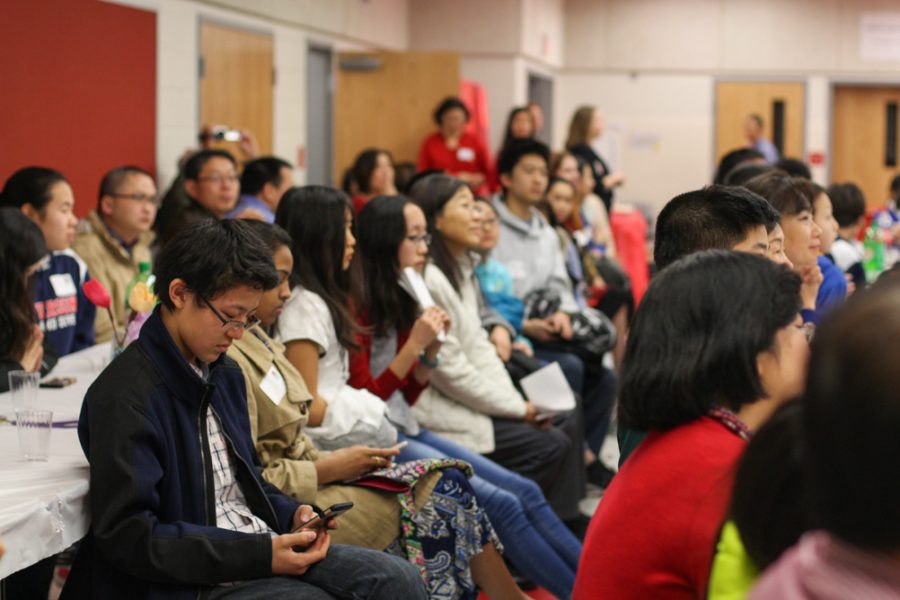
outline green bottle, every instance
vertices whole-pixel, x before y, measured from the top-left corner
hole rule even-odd
[[[885,246],[877,219],[872,221],[871,225],[867,230],[863,244],[864,252],[864,261],[863,266],[867,283],[872,283],[877,279],[884,269],[885,253]]]

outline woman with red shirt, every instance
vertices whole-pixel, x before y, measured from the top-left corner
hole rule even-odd
[[[623,466],[606,491],[588,529],[573,598],[659,599],[704,599],[716,542],[729,505],[734,470],[748,438],[779,406],[802,391],[808,345],[800,315],[800,279],[784,267],[760,257],[736,252],[711,251],[690,255],[673,264],[654,279],[631,326],[621,377],[619,421],[622,426],[651,432]]]
[[[361,152],[355,160],[350,172],[355,188],[355,192],[352,196],[354,214],[358,214],[364,205],[371,199],[380,195],[392,195],[397,194],[397,188],[395,182],[395,166],[393,157],[389,151],[377,148],[370,148]]]
[[[418,171],[441,170],[462,180],[477,194],[488,195],[490,192],[488,183],[492,165],[488,154],[482,143],[474,136],[464,131],[470,116],[469,110],[459,98],[447,97],[434,111],[434,120],[439,130],[425,138],[420,149],[417,165]]]

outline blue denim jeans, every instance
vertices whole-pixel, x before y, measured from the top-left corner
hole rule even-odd
[[[399,436],[410,443],[401,451],[398,462],[426,458],[450,457],[465,460],[473,466],[475,475],[470,481],[478,499],[504,545],[504,554],[520,572],[561,599],[570,598],[573,588],[582,544],[554,513],[537,484],[530,480],[506,469],[475,452],[422,428],[417,437]]]
[[[209,589],[209,599],[214,600],[261,600],[275,598],[300,598],[314,600],[395,600],[399,598],[425,600],[427,596],[423,580],[414,566],[403,559],[378,551],[343,545],[334,545],[329,550],[325,559],[314,565],[303,575],[298,577],[276,576],[255,580],[240,582],[230,586],[219,586]]]

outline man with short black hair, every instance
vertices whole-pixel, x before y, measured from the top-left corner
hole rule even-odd
[[[237,201],[239,192],[239,177],[237,173],[237,164],[233,156],[227,151],[215,149],[204,149],[190,156],[183,166],[183,185],[187,198],[187,204],[170,203],[162,206],[155,225],[160,244],[164,245],[185,227],[206,218],[222,219],[233,209]]]
[[[291,164],[275,156],[266,156],[251,161],[245,164],[240,181],[240,189],[241,193],[238,203],[231,211],[227,213],[226,218],[253,218],[274,224],[274,217],[279,203],[284,194],[293,184],[293,170]]]
[[[72,248],[86,263],[92,276],[103,284],[110,293],[113,314],[116,320],[115,327],[124,332],[125,324],[126,287],[139,271],[141,263],[151,263],[151,246],[154,236],[151,230],[157,212],[158,198],[155,182],[148,172],[138,167],[129,165],[116,168],[106,173],[101,182],[98,195],[98,206],[80,222]],[[113,325],[106,310],[99,310],[96,314],[95,324],[96,342],[103,342],[111,340]]]
[[[224,353],[251,326],[263,292],[280,281],[269,250],[247,223],[239,220],[205,220],[185,229],[163,248],[156,265],[156,291],[161,301],[141,330],[140,337],[108,366],[87,391],[79,422],[78,435],[90,465],[91,529],[73,568],[73,580],[85,585],[86,580],[75,576],[86,561],[92,562],[90,590],[77,589],[78,597],[117,598],[226,598],[236,600],[262,598],[425,598],[424,583],[415,566],[387,553],[345,546],[331,546],[326,526],[293,532],[314,514],[311,507],[303,506],[262,479],[248,420],[245,382],[240,368]]]
[[[685,193],[675,197],[664,206],[657,217],[654,250],[654,260],[659,271],[687,254],[707,249],[729,249],[767,256],[768,246],[768,233],[778,224],[779,214],[764,198],[744,188],[728,186],[714,185],[701,189]]]
[[[654,260],[658,270],[662,270],[686,255],[705,250],[721,249],[739,251],[768,257],[768,235],[779,223],[780,215],[764,198],[742,187],[713,185],[702,189],[685,193],[675,197],[664,206],[657,217],[654,247]],[[621,465],[646,436],[645,432],[634,431],[620,427],[617,433],[619,444]]]
[[[501,230],[498,242],[491,256],[506,267],[513,279],[513,291],[522,301],[532,292],[547,290],[558,296],[560,301],[557,311],[546,318],[525,318],[522,332],[535,343],[535,355],[542,360],[560,362],[572,388],[584,398],[585,438],[592,452],[598,454],[606,434],[614,393],[615,375],[600,364],[586,365],[584,361],[567,347],[572,338],[571,314],[579,310],[565,264],[557,233],[536,207],[545,197],[548,182],[549,150],[547,146],[535,140],[525,139],[512,142],[499,157],[498,170],[503,193],[492,200]],[[589,468],[588,475],[592,482],[602,485],[608,484],[608,473],[597,471],[599,467]]]

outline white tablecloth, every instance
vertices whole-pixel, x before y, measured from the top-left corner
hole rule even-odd
[[[90,523],[88,508],[88,464],[80,447],[75,427],[54,428],[51,435],[49,460],[45,462],[30,462],[19,460],[16,426],[5,423],[0,425],[0,533],[7,552],[0,560],[0,579],[61,551],[84,536]],[[76,376],[76,383],[61,389],[39,389],[36,408],[53,410],[55,423],[68,422],[73,425],[78,417],[85,392],[109,360],[111,346],[103,344],[62,358],[49,377]],[[0,394],[0,417],[9,418],[13,412],[10,394]]]

